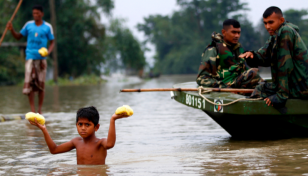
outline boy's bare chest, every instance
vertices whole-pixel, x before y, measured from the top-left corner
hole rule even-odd
[[[95,144],[86,144],[82,142],[80,142],[76,147],[77,160],[77,164],[105,164],[105,160],[107,153],[107,152],[101,145]]]

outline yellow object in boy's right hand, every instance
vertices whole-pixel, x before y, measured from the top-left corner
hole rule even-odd
[[[118,108],[117,109],[115,113],[116,114],[118,115],[125,114],[125,113],[129,116],[133,115],[134,112],[133,112],[132,108],[127,105],[124,105]]]
[[[41,124],[42,125],[46,124],[45,123],[45,119],[44,116],[43,116],[38,113],[28,112],[25,116],[26,119],[30,121],[35,122],[35,117],[37,121],[37,122]]]
[[[44,47],[42,47],[42,48],[38,50],[39,54],[43,57],[46,57],[48,54],[48,50]]]

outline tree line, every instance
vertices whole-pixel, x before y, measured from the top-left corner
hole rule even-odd
[[[242,33],[240,41],[245,50],[257,50],[263,45],[269,36],[262,23],[262,12],[260,12],[260,22],[258,26],[254,26],[249,18],[245,15],[249,5],[238,0],[176,0],[179,6],[179,10],[173,12],[172,15],[151,15],[144,18],[144,22],[137,25],[138,30],[144,33],[147,40],[140,43],[132,33],[125,25],[125,21],[120,19],[112,19],[109,26],[107,27],[101,23],[101,18],[110,16],[114,6],[113,0],[67,0],[59,1],[57,0],[55,6],[57,22],[58,69],[60,77],[72,76],[75,77],[92,74],[100,75],[102,71],[102,67],[113,68],[132,69],[137,71],[143,69],[146,64],[144,53],[146,51],[145,44],[147,42],[154,44],[156,49],[155,60],[153,71],[157,73],[166,74],[196,74],[201,60],[201,54],[205,47],[210,43],[212,31],[220,32],[224,20],[230,18],[237,19],[241,24]],[[21,81],[24,76],[24,59],[20,54],[18,47],[0,47],[0,85],[15,84]],[[24,1],[13,22],[14,30],[19,31],[26,22],[32,19],[32,5],[39,4],[44,7],[44,20],[50,21],[49,0],[32,0],[30,1]],[[287,20],[299,26],[302,38],[308,45],[308,31],[304,30],[308,27],[308,19],[304,18],[308,13],[308,10],[297,10],[291,9],[284,12],[284,15]],[[1,0],[0,3],[2,17],[0,20],[0,36],[4,29],[14,10],[19,0]],[[5,38],[5,42],[16,42],[9,32]],[[52,62],[51,58],[48,59],[50,66]],[[22,42],[27,41],[23,37]]]
[[[151,15],[145,18],[143,23],[138,24],[138,30],[143,32],[146,36],[146,42],[149,42],[155,45],[156,49],[154,71],[164,74],[196,74],[201,60],[201,54],[206,46],[211,43],[211,34],[215,31],[220,33],[222,28],[222,24],[224,20],[230,18],[237,19],[241,24],[241,35],[240,42],[243,46],[245,50],[257,50],[264,45],[269,36],[263,25],[262,18],[263,11],[260,11],[260,24],[255,28],[249,18],[245,15],[249,5],[238,0],[177,0],[180,9],[174,12],[171,16],[155,15]],[[297,10],[291,9],[284,12],[284,17],[289,21],[299,26],[302,38],[308,45],[308,31],[304,30],[308,27],[308,20],[303,18],[308,14],[308,10]]]
[[[112,60],[119,55],[120,61],[124,63],[120,66],[125,69],[133,69],[137,70],[142,69],[145,64],[145,60],[143,48],[129,29],[125,27],[123,20],[113,19],[109,28],[108,28],[100,22],[101,18],[110,16],[114,5],[113,0],[70,0],[60,1],[56,0],[55,3],[57,35],[58,61],[59,77],[71,76],[76,77],[83,75],[88,75],[92,74],[101,75],[101,66],[110,60]],[[0,84],[15,84],[22,80],[24,73],[24,58],[21,57],[18,48],[14,47],[9,48],[5,47],[0,47]],[[32,7],[37,4],[42,5],[44,9],[44,20],[50,23],[50,9],[48,0],[32,0],[23,2],[13,22],[14,30],[19,31],[27,21],[32,20]],[[10,18],[19,0],[2,0],[0,3],[2,18],[0,20],[0,32],[4,31],[6,24]],[[18,42],[8,33],[4,40],[7,42]],[[48,58],[49,64],[53,63],[51,58]],[[21,42],[26,42],[26,38],[23,38]]]

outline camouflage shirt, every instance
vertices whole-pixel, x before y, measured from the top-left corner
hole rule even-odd
[[[301,98],[308,97],[308,60],[307,49],[298,32],[299,31],[298,27],[288,22],[284,22],[281,26],[275,33],[275,35],[270,36],[270,37],[264,46],[254,53],[254,59],[246,59],[248,65],[269,67],[271,65],[272,80],[272,84],[267,88],[275,90],[276,94],[271,95],[268,97],[274,105],[284,104],[288,98]],[[261,93],[261,97],[265,97]]]
[[[236,78],[247,69],[246,67],[246,63],[244,59],[237,57],[244,52],[243,48],[242,48],[240,43],[236,44],[237,45],[232,46],[224,42],[222,35],[214,32],[212,35],[212,44],[208,45],[202,54],[202,61],[198,71],[197,82],[200,85],[208,87],[221,87],[219,88],[231,87],[231,85],[235,83]]]

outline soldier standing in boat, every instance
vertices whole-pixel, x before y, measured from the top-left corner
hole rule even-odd
[[[223,23],[222,35],[213,31],[212,36],[212,40],[211,44],[207,46],[202,54],[202,61],[200,65],[196,82],[201,86],[207,87],[232,88],[255,88],[258,83],[262,80],[258,73],[258,68],[249,68],[246,63],[245,59],[239,57],[240,54],[244,53],[244,50],[239,42],[239,40],[241,33],[240,23],[236,20],[232,19],[226,19]]]
[[[11,31],[12,35],[18,40],[23,37],[27,37],[26,59],[25,66],[25,78],[23,90],[23,94],[28,95],[30,106],[32,112],[36,112],[34,102],[34,93],[38,91],[39,102],[38,113],[42,113],[41,109],[43,104],[44,96],[44,91],[46,74],[47,66],[46,56],[51,53],[54,47],[54,40],[53,29],[51,25],[43,20],[42,18],[44,14],[42,6],[37,5],[32,8],[32,13],[34,20],[27,22],[21,30],[20,33],[15,32],[11,22],[7,23],[7,28]],[[49,47],[45,54],[40,54],[39,51],[42,48],[47,48],[47,41],[51,41]]]
[[[248,65],[255,66],[271,67],[272,83],[265,82],[265,83],[257,86],[254,91],[251,97],[262,97],[268,106],[272,105],[277,108],[284,107],[288,98],[308,98],[308,57],[307,48],[299,34],[299,27],[284,20],[283,14],[280,8],[272,6],[265,10],[263,17],[264,26],[269,33],[270,37],[264,46],[257,51],[253,51],[247,52],[239,56],[246,59]]]

